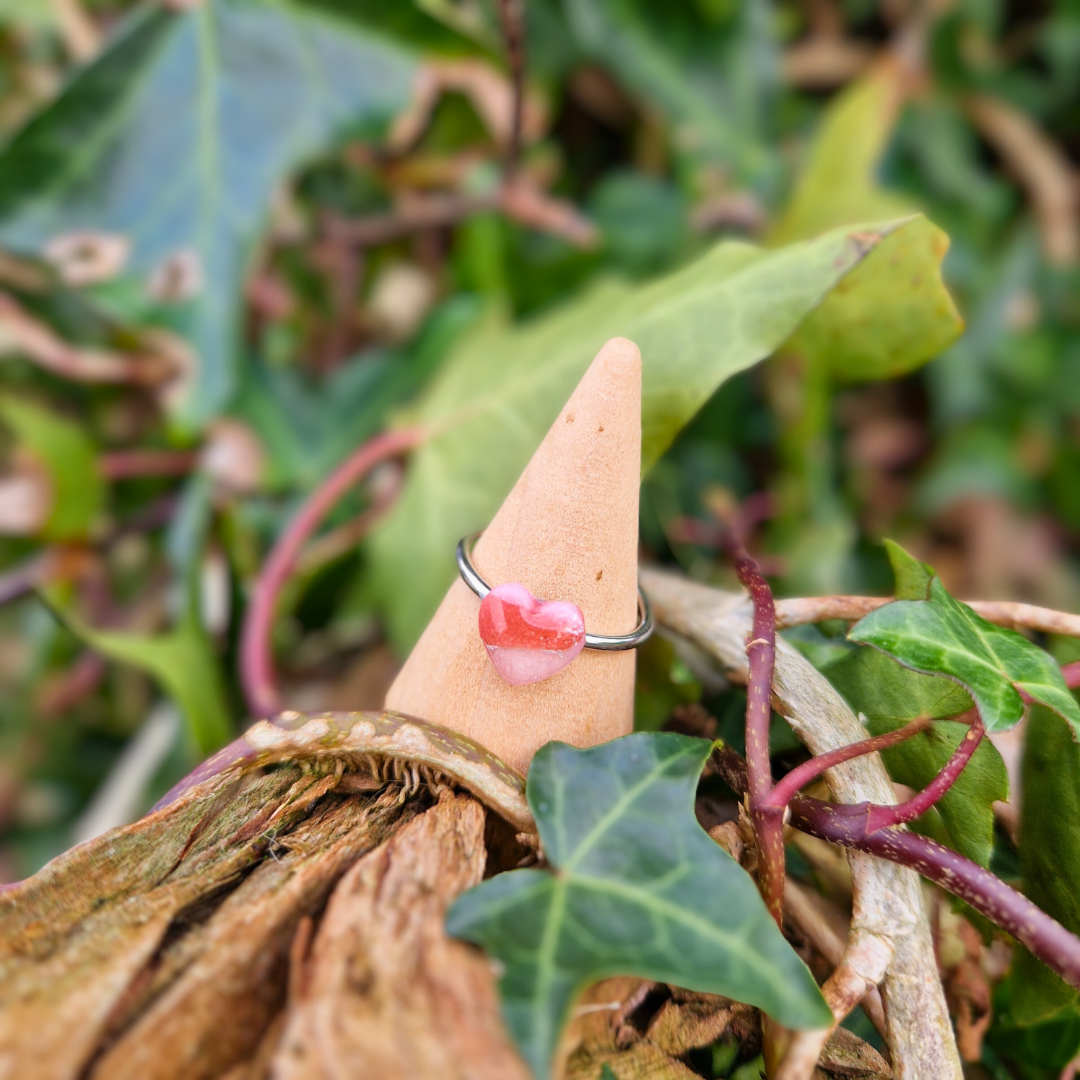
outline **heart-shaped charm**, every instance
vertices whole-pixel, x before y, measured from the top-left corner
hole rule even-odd
[[[562,671],[580,652],[585,644],[584,618],[580,609],[571,602],[538,600],[523,584],[512,582],[493,587],[481,602],[479,616],[480,635],[496,668],[507,683],[519,686],[542,680]]]

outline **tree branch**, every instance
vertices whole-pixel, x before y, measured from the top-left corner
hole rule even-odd
[[[506,174],[509,178],[516,172],[520,156],[522,137],[524,98],[524,0],[499,0],[499,12],[507,53],[507,58],[513,90],[511,129],[506,158]]]

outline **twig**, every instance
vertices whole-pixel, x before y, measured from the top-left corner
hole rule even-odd
[[[581,248],[590,248],[598,242],[598,229],[570,203],[550,196],[520,171],[496,191],[482,196],[436,193],[402,199],[394,211],[351,220],[335,216],[325,218],[327,232],[362,248],[369,248],[392,242],[417,232],[453,226],[478,213],[500,211],[519,224],[560,237]]]
[[[282,533],[270,553],[254,586],[242,628],[240,647],[240,675],[245,697],[252,715],[263,718],[280,710],[280,701],[274,672],[271,636],[278,595],[293,569],[304,544],[339,498],[380,462],[397,457],[416,447],[426,439],[428,433],[420,428],[408,428],[381,434],[368,441],[335,470],[309,498]]]
[[[772,786],[769,740],[771,713],[771,692],[775,663],[775,612],[771,590],[757,564],[742,547],[733,551],[734,565],[740,580],[751,596],[754,611],[751,638],[746,646],[748,670],[746,722],[746,743],[749,778],[750,813],[758,846],[760,887],[766,904],[778,925],[782,926],[785,866],[783,831],[783,805],[769,803]]]
[[[17,353],[25,356],[42,368],[58,376],[80,382],[156,385],[172,377],[174,373],[173,364],[163,357],[151,354],[133,355],[72,345],[62,339],[47,325],[34,317],[9,295],[0,292],[0,341],[3,353]]]
[[[97,462],[101,475],[108,480],[115,480],[154,476],[175,476],[188,474],[198,465],[200,454],[196,451],[184,451],[143,449],[135,450],[115,451],[101,455]]]
[[[376,247],[402,238],[416,232],[452,226],[477,213],[498,208],[499,200],[496,194],[473,196],[446,194],[434,194],[403,200],[394,211],[351,220],[336,216],[327,218],[328,231],[345,240],[364,248]]]
[[[499,0],[500,21],[505,42],[513,92],[511,129],[506,158],[506,177],[511,177],[516,172],[520,157],[522,137],[524,95],[524,0]]]
[[[387,484],[377,483],[372,504],[355,518],[331,530],[309,544],[298,558],[295,568],[297,575],[304,577],[309,576],[354,548],[367,533],[375,522],[397,499],[403,483],[403,471],[399,467]]]
[[[776,601],[777,629],[835,619],[854,622],[882,606],[892,602],[892,597],[835,596],[781,599]],[[968,600],[963,602],[982,617],[995,624],[1018,630],[1024,629],[1046,633],[1080,637],[1080,616],[1026,603]]]
[[[969,116],[984,137],[998,151],[1009,170],[1026,190],[1038,222],[1042,248],[1047,260],[1058,265],[1074,265],[1080,258],[1080,202],[1076,175],[1065,152],[1023,112],[997,98],[982,93],[964,97],[963,104]]]
[[[850,921],[841,909],[816,892],[790,878],[785,881],[785,918],[834,969],[839,968],[845,956]],[[863,1009],[883,1039],[887,1039],[887,1026],[880,994],[875,984],[861,1000]]]
[[[58,28],[65,47],[72,59],[80,63],[86,63],[99,52],[101,44],[101,35],[95,23],[82,6],[79,0],[52,0]]]

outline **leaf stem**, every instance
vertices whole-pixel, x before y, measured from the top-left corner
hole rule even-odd
[[[900,728],[834,750],[828,753],[812,758],[789,772],[776,783],[766,801],[770,805],[786,807],[799,790],[834,766],[863,755],[889,748],[910,738],[922,731],[933,721],[928,717],[919,717]]]
[[[949,760],[927,787],[910,799],[900,804],[888,806],[869,804],[867,820],[867,832],[871,834],[885,828],[913,821],[928,810],[947,793],[968,763],[981,742],[985,732],[981,718],[976,710],[972,723],[964,734]]]
[[[1052,970],[1072,986],[1080,988],[1080,939],[1026,898],[985,869],[940,843],[900,828],[884,828],[871,833],[867,829],[865,808],[826,802],[798,794],[790,802],[791,824],[801,831],[827,841],[866,852],[914,869],[933,883],[968,903],[971,907],[1017,939]],[[747,763],[729,748],[716,751],[713,759],[723,779],[738,795],[748,791]]]
[[[757,563],[740,544],[731,548],[735,568],[741,582],[751,595],[754,611],[751,639],[746,646],[748,662],[746,737],[750,813],[758,845],[760,886],[765,903],[778,925],[782,925],[785,864],[783,833],[783,806],[770,803],[772,781],[769,748],[769,732],[771,713],[771,691],[775,665],[775,608],[771,590]]]
[[[281,704],[274,671],[271,637],[278,596],[294,567],[303,546],[338,499],[380,462],[401,456],[427,439],[426,429],[414,427],[384,433],[376,436],[361,446],[315,490],[281,534],[266,560],[255,583],[245,616],[240,640],[240,677],[246,701],[253,716],[264,717],[280,711]]]

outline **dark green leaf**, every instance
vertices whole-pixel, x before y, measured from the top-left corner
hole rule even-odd
[[[238,323],[240,281],[252,245],[275,190],[289,170],[346,132],[381,124],[406,105],[415,63],[394,44],[284,0],[213,0],[180,14],[150,3],[131,16],[102,55],[72,81],[61,96],[14,139],[0,161],[0,242],[21,252],[37,253],[54,237],[86,229],[127,236],[131,244],[130,271],[144,276],[180,252],[196,256],[202,287],[178,317],[200,356],[200,371],[185,415],[202,422],[221,407],[233,390],[232,354]]]
[[[668,733],[637,733],[585,751],[553,742],[539,750],[529,770],[527,793],[547,858],[555,871],[523,870],[500,874],[460,897],[447,915],[450,933],[481,945],[504,965],[500,986],[507,1025],[537,1077],[545,1077],[574,997],[589,983],[616,974],[635,975],[755,1004],[789,1027],[815,1027],[829,1023],[830,1013],[811,975],[780,934],[748,874],[704,833],[693,814],[699,774],[712,749],[709,742]]]
[[[930,583],[930,599],[923,601],[895,601],[871,613],[853,627],[848,637],[855,642],[873,645],[915,671],[948,676],[965,687],[973,697],[988,731],[1007,730],[1023,717],[1024,705],[1019,690],[1047,705],[1069,722],[1074,731],[1080,731],[1080,708],[1066,686],[1057,665],[1050,656],[1015,631],[993,625],[950,596],[937,576]]]
[[[404,651],[419,636],[454,575],[453,548],[460,537],[485,526],[494,514],[600,347],[611,336],[627,336],[637,343],[643,355],[643,470],[650,468],[679,431],[725,379],[769,355],[816,305],[895,226],[886,225],[853,238],[844,230],[774,252],[739,243],[722,243],[692,265],[641,288],[608,281],[552,314],[515,328],[493,318],[452,351],[410,418],[435,433],[414,455],[401,499],[371,540],[372,579],[384,604],[395,643]]]
[[[1021,777],[1020,854],[1024,890],[1029,898],[1073,933],[1080,933],[1080,749],[1053,711],[1036,705],[1029,710]],[[1027,1025],[1042,1022],[1078,1000],[1078,993],[1024,949],[1018,946],[1011,975],[1011,1015],[1017,1023]]]
[[[96,447],[76,424],[26,400],[9,396],[0,396],[0,418],[12,431],[18,443],[32,455],[45,471],[51,486],[51,510],[42,532],[44,538],[54,540],[83,540],[105,504],[105,486],[97,467]]]
[[[739,23],[726,32],[691,23],[686,8],[668,8],[610,0],[566,0],[564,9],[570,29],[583,52],[604,62],[628,88],[652,102],[671,119],[677,150],[691,159],[720,161],[732,166],[741,179],[760,179],[768,166],[768,155],[758,132],[759,114],[778,75],[768,28],[753,5],[733,6]]]

